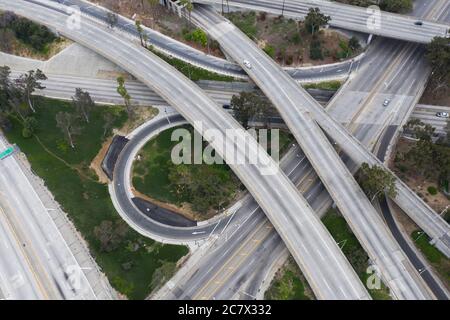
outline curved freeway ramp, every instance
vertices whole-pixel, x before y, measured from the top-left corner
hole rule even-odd
[[[370,299],[369,294],[331,236],[302,196],[298,192],[292,182],[279,170],[277,165],[250,134],[244,132],[241,126],[220,108],[195,85],[171,66],[140,46],[132,44],[113,31],[86,18],[81,19],[79,26],[69,24],[68,16],[63,7],[47,5],[48,1],[0,0],[0,8],[13,11],[18,14],[54,28],[67,37],[99,53],[129,72],[145,84],[152,88],[174,107],[202,134],[211,130],[222,133],[222,139],[210,141],[212,146],[230,166],[259,204],[279,233],[296,260],[316,295],[320,299]],[[238,156],[245,160],[243,164],[234,164],[234,149]],[[235,138],[225,134],[226,129],[235,132]],[[257,159],[256,163],[265,164],[265,166],[252,164],[251,159]]]
[[[400,40],[422,43],[429,43],[435,37],[449,37],[450,24],[439,23],[427,20],[421,20],[421,25],[416,24],[417,18],[388,12],[348,5],[331,1],[319,0],[230,0],[226,2],[232,7],[254,10],[263,11],[296,19],[304,19],[308,12],[309,8],[318,7],[321,12],[331,17],[329,24],[331,26],[354,31],[367,33]],[[221,5],[222,0],[194,0],[193,2],[209,4]],[[446,2],[442,0],[442,5]]]

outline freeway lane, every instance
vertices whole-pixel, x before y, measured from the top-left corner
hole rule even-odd
[[[408,215],[415,222],[432,238],[434,245],[445,254],[450,257],[450,227],[442,217],[437,216],[431,208],[400,180],[396,177],[397,196],[393,199]],[[388,170],[380,160],[374,155],[359,141],[354,137],[338,122],[340,119],[332,119],[326,111],[322,108],[309,96],[306,94],[302,96],[308,102],[303,105],[317,122],[320,126],[339,146],[346,154],[350,156],[355,163],[360,164],[365,162],[371,165],[378,165],[384,167]],[[261,51],[240,32],[242,42],[247,40],[247,44],[253,48],[256,54],[261,55]],[[224,34],[230,31],[238,32],[232,26],[227,30],[222,26],[217,30],[212,30],[219,33],[225,39]],[[253,62],[260,63],[259,59],[265,57],[265,61],[271,64],[276,70],[280,71],[267,56],[263,55]],[[222,18],[209,9],[209,14],[215,16],[216,22],[220,23],[224,20]],[[241,61],[247,57],[246,49],[240,51]],[[376,72],[382,72],[384,68],[378,67]],[[390,114],[394,116],[398,113],[394,109]],[[362,100],[352,100],[358,103],[364,102]],[[293,91],[298,91],[299,89],[292,86]],[[376,79],[372,77],[363,77],[366,79]],[[386,84],[390,90],[389,85],[393,80]],[[369,63],[366,68],[373,67]],[[268,73],[268,77],[272,77],[272,73]],[[417,82],[413,80],[411,86]],[[395,75],[401,74],[399,70]],[[273,90],[269,87],[269,93]],[[421,46],[415,49],[420,50]],[[407,55],[404,57],[409,57],[412,55]],[[369,100],[373,99],[369,96]],[[363,70],[359,73],[362,74]]]
[[[287,75],[245,35],[224,18],[206,7],[198,7],[191,15],[193,20],[221,44],[221,45],[235,61],[249,60],[253,67],[247,69],[248,74],[262,90],[275,106],[300,145],[307,157],[356,236],[373,261],[377,264],[384,281],[396,298],[401,299],[427,299],[431,297],[425,288],[419,276],[392,236],[382,220],[353,177],[332,147],[319,127],[311,124],[308,114],[302,107],[306,104],[313,108],[323,108],[316,102]]]
[[[44,299],[47,297],[47,293],[40,286],[39,280],[27,258],[26,253],[23,252],[22,244],[18,239],[16,234],[4,213],[4,210],[0,203],[0,232],[2,240],[0,244],[0,256],[3,257],[0,261],[0,299],[17,299],[21,300]],[[4,257],[8,257],[7,261]],[[0,197],[0,202],[3,200]]]
[[[376,42],[375,48],[371,48],[366,57],[368,67],[349,82],[351,83],[343,88],[343,93],[338,97],[341,101],[336,108],[330,109],[330,114],[336,119],[340,118],[340,115],[348,113],[348,110],[359,110],[361,102],[358,97],[362,94],[357,90],[352,90],[355,86],[359,87],[367,80],[373,82],[362,86],[361,91],[368,93],[368,88],[374,85],[378,78],[382,77],[387,72],[385,66],[393,63],[394,59],[401,51],[397,49],[404,44],[385,40]],[[259,288],[261,284],[260,273],[250,261],[258,260],[265,261],[268,265],[272,264],[277,255],[263,251],[248,257],[247,261],[241,269],[232,271],[235,275],[231,277],[227,283],[215,285],[220,288],[214,298],[222,297],[228,299],[236,296],[238,290],[242,288],[236,278],[239,279],[238,274],[244,274],[248,277],[259,278],[254,280],[252,287]],[[405,59],[405,63],[396,64],[398,69],[405,72],[395,72],[399,85],[394,85],[399,95],[407,95],[411,94],[420,96],[420,80],[413,88],[408,85],[414,83],[416,79],[426,79],[428,75],[427,69],[423,67],[423,57],[417,51],[414,58]],[[354,129],[357,134],[365,145],[370,146],[374,146],[378,137],[369,135],[377,132],[378,128],[371,130],[374,126],[367,123],[364,119],[360,119],[360,122],[367,124]],[[442,294],[443,289],[434,275],[428,271],[420,273],[437,298],[442,299],[448,299],[449,295],[447,291]],[[426,14],[430,7],[434,5],[433,1],[424,0],[416,0],[415,13],[417,16]],[[205,255],[201,262],[198,273],[208,272],[208,267],[214,265],[217,259],[216,257],[209,255]],[[180,275],[183,281],[179,281],[177,276],[178,291],[195,286],[200,287],[202,283],[197,283],[194,278],[189,278],[189,281],[183,282],[187,278]],[[383,98],[380,104],[372,104],[371,108],[378,111],[389,112],[389,109],[384,108],[380,108]],[[397,110],[400,118],[408,114],[407,108],[403,107]],[[417,265],[412,257],[408,255],[418,271],[422,269],[423,264]],[[324,191],[324,198],[323,202],[330,201],[329,195]],[[411,107],[410,99],[402,102],[408,106],[406,107]],[[394,132],[397,125],[393,125],[387,132]],[[381,148],[387,149],[388,142],[385,141]],[[241,227],[241,232],[245,232],[247,225]],[[377,124],[385,128],[389,123]],[[349,100],[342,99],[342,97],[348,94]],[[393,229],[392,231],[398,241],[397,234]],[[231,237],[225,245],[234,240]],[[254,296],[257,290],[249,292]],[[164,293],[162,289],[161,293],[164,298]],[[393,123],[399,123],[396,119]],[[370,134],[364,133],[368,130]],[[225,247],[220,250],[226,250]],[[309,167],[309,171],[313,170]],[[247,222],[250,224],[251,220]]]
[[[102,79],[51,74],[46,73],[48,79],[42,82],[46,89],[41,90],[36,90],[35,94],[67,100],[71,100],[77,87],[88,91],[93,99],[98,103],[113,104],[123,104],[123,99],[117,92],[117,81]],[[255,91],[255,86],[249,83],[241,82],[235,82],[227,83],[212,81],[200,81],[196,83],[214,100],[220,105],[229,104],[232,96],[244,92]],[[134,104],[145,106],[158,106],[167,105],[167,102],[156,93],[138,81],[128,80],[126,84],[129,93]],[[317,100],[323,103],[329,102],[335,91],[315,89],[306,90]],[[12,70],[11,77],[14,79],[18,78],[21,72]]]
[[[222,132],[226,129],[233,130],[244,144],[237,143],[225,135],[224,145],[214,140],[212,145],[223,157],[259,203],[292,252],[316,294],[319,298],[338,299],[369,299],[368,295],[355,273],[329,234],[303,198],[298,193],[294,186],[284,174],[264,175],[261,167],[247,163],[243,165],[233,165],[233,160],[228,153],[236,148],[241,156],[247,150],[261,163],[275,164],[254,139],[248,135],[242,135],[240,125],[221,109],[196,86],[177,71],[146,50],[141,47],[132,45],[122,39],[114,32],[101,25],[82,19],[81,29],[70,30],[66,24],[67,16],[56,11],[24,1],[1,0],[0,6],[44,24],[52,26],[66,36],[103,55],[135,76],[148,86],[152,87],[184,116],[202,134],[206,129],[217,129]],[[198,120],[202,120],[203,130],[199,127]]]
[[[45,207],[14,156],[11,156],[0,161],[0,192],[1,206],[0,211],[3,228],[6,232],[5,236],[12,235],[16,243],[9,248],[6,237],[3,243],[7,250],[19,246],[17,253],[24,257],[20,259],[21,267],[16,268],[16,273],[12,273],[12,265],[14,261],[14,255],[11,256],[11,261],[2,255],[0,263],[6,272],[1,275],[10,283],[8,292],[12,298],[17,294],[22,298],[59,299],[97,299],[90,284],[81,268]],[[1,138],[0,148],[5,149],[6,145]]]
[[[446,134],[447,127],[450,119],[446,118],[438,117],[437,118],[436,113],[441,112],[446,112],[450,114],[450,106],[439,106],[421,105],[417,105],[412,114],[412,118],[418,119],[425,123],[430,125],[436,128],[435,132],[441,135]]]
[[[450,28],[450,24],[438,23],[427,20],[423,20],[423,26],[415,25],[416,19],[412,17],[380,11],[379,17],[374,18],[374,13],[364,8],[334,2],[318,0],[228,0],[229,5],[235,7],[269,12],[275,14],[281,14],[284,3],[284,15],[291,18],[303,19],[311,7],[317,7],[325,14],[331,17],[329,25],[335,27],[382,36],[395,39],[423,43],[427,43],[431,41],[433,37],[438,36],[444,37],[449,35],[447,32]],[[220,5],[222,0],[194,0],[198,3]]]

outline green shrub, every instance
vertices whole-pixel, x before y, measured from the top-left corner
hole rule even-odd
[[[323,59],[323,55],[320,41],[314,41],[311,43],[310,50],[310,58],[314,60],[321,60]]]
[[[299,34],[297,33],[295,34],[294,34],[291,40],[295,45],[297,45],[301,43],[301,39]]]
[[[268,44],[266,44],[263,50],[264,52],[272,58],[274,58],[275,54],[275,48],[272,46]]]
[[[206,33],[202,30],[198,28],[191,32],[190,33],[187,29],[183,29],[182,34],[183,32],[183,36],[186,41],[191,41],[200,44],[201,46],[206,47],[208,43],[208,39]]]
[[[427,190],[430,195],[436,195],[438,191],[437,192],[437,188],[433,186],[429,186],[427,189]]]

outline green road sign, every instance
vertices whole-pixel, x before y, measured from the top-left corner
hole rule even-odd
[[[14,147],[10,147],[4,151],[0,153],[0,160],[2,160],[7,157],[13,154],[14,150]]]

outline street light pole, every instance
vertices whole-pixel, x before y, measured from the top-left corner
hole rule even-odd
[[[281,15],[283,16],[284,15],[285,1],[286,0],[283,0],[282,7],[282,11]]]

